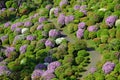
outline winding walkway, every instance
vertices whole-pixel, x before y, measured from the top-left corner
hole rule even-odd
[[[89,74],[90,70],[90,68],[95,67],[96,67],[96,64],[100,61],[102,60],[102,55],[98,52],[94,50],[88,49],[90,50],[86,50],[90,53],[90,62],[86,68],[86,71],[82,73],[82,77],[79,79],[77,80],[85,80],[83,78],[87,76]],[[68,36],[65,32],[61,31],[61,33],[64,37],[65,39],[72,43],[76,42],[75,41],[74,37]],[[54,23],[53,20],[52,22]]]
[[[102,55],[98,52],[93,49],[89,49],[87,50],[90,54],[90,62],[86,68],[85,67],[86,71],[82,73],[82,77],[79,79],[77,80],[85,80],[83,78],[87,76],[90,72],[90,68],[95,67],[96,67],[97,63],[101,61],[102,59]],[[61,32],[62,35],[66,35],[65,36],[64,38],[70,42],[73,43],[76,41],[72,38],[71,40],[71,37],[67,36],[64,32]]]

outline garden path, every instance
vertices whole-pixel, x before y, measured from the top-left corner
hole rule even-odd
[[[88,48],[87,50],[90,54],[90,62],[86,68],[85,67],[86,71],[82,73],[82,78],[81,76],[80,80],[85,80],[83,78],[87,76],[90,72],[90,68],[95,67],[96,67],[97,63],[101,61],[102,59],[102,55],[97,51],[93,49]],[[61,34],[66,36],[63,37],[70,42],[74,43],[75,41],[74,37],[66,35],[65,33],[61,31]],[[78,80],[79,80],[79,79],[78,78]]]

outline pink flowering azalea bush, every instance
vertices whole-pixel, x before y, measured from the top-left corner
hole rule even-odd
[[[105,74],[109,74],[113,69],[114,71],[115,64],[111,62],[107,62],[103,65],[102,70],[103,70]]]

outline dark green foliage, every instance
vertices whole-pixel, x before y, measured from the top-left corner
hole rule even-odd
[[[68,63],[73,64],[74,58],[75,57],[71,54],[68,55],[67,54],[64,58],[63,63],[64,64]]]
[[[80,56],[77,56],[75,59],[76,64],[80,64],[84,61],[84,57]]]
[[[40,62],[44,62],[44,58],[48,55],[48,53],[46,49],[42,49],[36,52],[36,60]]]
[[[7,8],[10,8],[13,2],[12,1],[8,1],[5,3]]]
[[[84,15],[84,13],[83,12],[75,11],[74,10],[75,19],[78,19],[83,17]]]
[[[89,32],[90,31],[86,30],[84,32],[84,39],[88,39],[89,37],[88,38]]]
[[[8,68],[13,71],[18,71],[22,69],[22,66],[18,63],[20,62],[14,61],[12,63],[11,61],[8,65]]]
[[[78,50],[77,56],[85,57],[90,55],[89,54],[88,52],[84,50],[80,50],[79,52]]]
[[[30,45],[27,46],[27,51],[34,51],[35,47],[36,46]]]

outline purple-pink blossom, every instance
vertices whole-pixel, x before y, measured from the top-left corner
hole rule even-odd
[[[42,76],[46,76],[46,75],[54,73],[55,70],[51,69],[47,70],[42,74]]]
[[[84,29],[86,25],[85,22],[80,22],[78,25],[78,29]]]
[[[38,25],[37,30],[42,30],[43,28],[43,24],[39,24],[41,25]]]
[[[26,40],[28,40],[32,41],[36,39],[36,37],[31,35],[28,35],[26,38]]]
[[[107,62],[102,66],[102,70],[103,70],[105,74],[108,74],[114,69],[115,65],[115,64],[111,62]]]
[[[8,35],[5,35],[0,38],[2,41],[2,42],[8,38]]]
[[[60,11],[58,7],[54,9],[54,15],[57,17],[59,15],[59,11]]]
[[[55,62],[51,62],[47,67],[48,70],[54,70],[61,65],[61,63],[57,61],[53,61]]]
[[[58,37],[59,36],[59,32],[55,29],[51,29],[49,32],[49,37]]]
[[[15,48],[13,47],[6,47],[5,53],[6,57],[9,57],[11,52],[15,51]]]
[[[48,47],[54,47],[55,45],[52,41],[48,39],[47,41],[46,39],[45,46]]]
[[[30,17],[31,19],[34,18],[38,17],[40,15],[37,13],[35,14],[33,14],[35,15]]]
[[[61,2],[59,4],[60,8],[61,7],[68,4],[68,0],[61,0]]]
[[[80,5],[75,5],[74,8],[74,10],[79,10],[80,9]]]
[[[32,22],[28,21],[23,24],[25,25],[23,26],[28,27],[32,26]]]
[[[31,76],[32,80],[36,80],[37,78],[41,77],[41,75],[45,72],[42,70],[37,69],[35,70],[34,70]]]
[[[68,15],[70,16],[66,16],[65,19],[65,24],[67,24],[74,20],[74,16],[72,15]]]
[[[110,16],[106,18],[105,23],[110,27],[112,27],[114,24],[117,18],[117,16]]]
[[[93,26],[90,26],[86,29],[90,32],[97,31],[98,29],[94,24]]]
[[[22,28],[21,30],[21,28],[16,28],[15,31],[17,33],[21,33]]]
[[[19,50],[21,54],[26,52],[27,46],[28,45],[22,45]]]
[[[86,11],[87,6],[86,5],[82,5],[81,7],[80,5],[80,12],[83,12],[86,16],[87,14],[87,9]]]
[[[65,23],[65,15],[63,14],[59,14],[58,21],[59,24],[64,25]]]
[[[82,29],[78,29],[76,33],[77,38],[81,39],[82,38],[84,34],[84,30]]]
[[[52,8],[52,5],[48,4],[48,6],[47,4],[45,8],[49,10]]]
[[[16,23],[11,25],[11,30],[13,31],[18,27],[23,25],[23,23],[22,22],[18,22]]]
[[[11,74],[10,70],[7,70],[9,69],[5,66],[3,65],[1,66],[0,67],[0,76],[3,75],[7,75],[7,76]]]
[[[15,11],[15,8],[9,8],[9,11]]]
[[[55,78],[55,76],[52,72],[52,74],[48,74],[41,77],[45,80],[52,80],[50,79]]]
[[[40,17],[39,19],[39,23],[41,23],[47,20],[45,17]]]
[[[10,26],[11,24],[11,22],[6,22],[4,25],[5,28]]]

